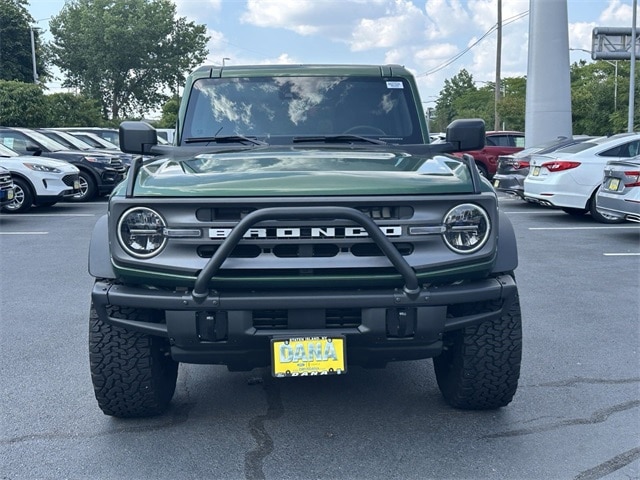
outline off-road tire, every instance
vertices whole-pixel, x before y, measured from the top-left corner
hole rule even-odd
[[[441,354],[433,359],[437,383],[446,402],[456,408],[474,410],[496,409],[505,406],[511,402],[516,392],[519,377],[522,351],[522,338],[521,313],[517,293],[512,304],[497,321],[488,321],[445,334],[443,341],[445,348]],[[468,315],[498,308],[501,302],[493,301],[463,306],[457,314]]]
[[[104,323],[100,320],[93,305],[90,312],[89,350],[91,375],[96,398],[101,409],[107,415],[118,417],[146,417],[161,414],[167,409],[175,390],[178,368],[178,364],[169,355],[169,345],[167,339],[143,334]],[[142,321],[150,321],[149,312],[128,308],[113,307],[110,311],[112,316]]]

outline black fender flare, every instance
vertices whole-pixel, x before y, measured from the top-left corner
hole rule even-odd
[[[518,265],[518,258],[517,245],[515,233],[513,226],[511,222],[505,213],[499,211],[499,226],[497,244],[497,258],[493,268],[492,273],[502,273],[514,271]]]
[[[88,268],[89,274],[96,278],[115,279],[116,275],[113,269],[110,252],[108,229],[108,215],[106,214],[99,218],[95,225],[91,236],[88,259]]]

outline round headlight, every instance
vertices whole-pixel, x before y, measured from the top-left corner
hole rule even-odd
[[[443,221],[445,228],[443,235],[446,245],[457,253],[465,254],[474,252],[480,249],[488,241],[490,230],[490,221],[488,216],[482,208],[473,204],[461,204],[451,209],[445,216]]]
[[[165,245],[167,240],[163,233],[163,229],[166,225],[165,221],[158,213],[151,209],[146,207],[135,207],[125,212],[121,217],[118,223],[117,233],[120,244],[125,251],[134,257],[143,258],[148,258],[158,254]]]

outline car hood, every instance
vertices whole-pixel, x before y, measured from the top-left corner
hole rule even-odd
[[[26,163],[54,168],[56,168],[62,171],[74,172],[78,172],[77,167],[63,160],[39,156],[17,156],[15,157],[0,157],[0,164],[9,169],[18,165],[22,165]]]
[[[287,196],[310,195],[363,195],[449,193],[467,193],[474,192],[469,168],[457,158],[446,155],[414,155],[404,152],[377,150],[326,150],[318,149],[258,150],[200,154],[187,158],[164,158],[145,163],[137,175],[134,187],[134,196],[175,196],[179,197],[216,196]],[[122,183],[117,193],[122,195],[125,187]]]

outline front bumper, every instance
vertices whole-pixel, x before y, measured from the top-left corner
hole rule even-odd
[[[496,277],[437,287],[421,287],[418,295],[410,295],[401,289],[250,292],[210,292],[203,298],[197,298],[189,291],[166,291],[138,286],[130,286],[104,280],[96,281],[92,294],[93,305],[103,322],[126,329],[169,338],[173,360],[188,363],[224,364],[233,370],[245,370],[270,364],[270,339],[276,337],[342,336],[346,337],[347,357],[349,364],[377,366],[396,360],[409,360],[432,357],[441,353],[443,333],[499,318],[508,310],[517,292],[515,281],[509,274]],[[156,311],[155,323],[120,318],[128,308]],[[480,303],[487,307],[477,310],[459,308],[467,304]]]

